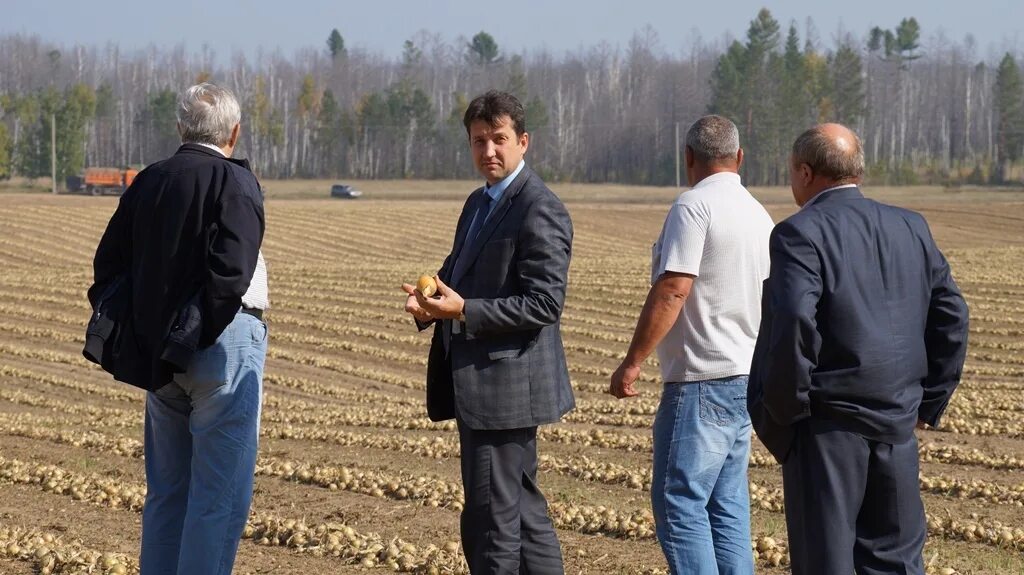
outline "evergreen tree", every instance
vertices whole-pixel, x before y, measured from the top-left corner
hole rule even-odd
[[[116,108],[116,100],[110,85],[105,83],[97,88],[95,95],[96,99],[95,114],[97,118],[108,118],[113,116]]]
[[[747,176],[760,183],[776,183],[787,173],[780,161],[780,134],[782,123],[778,113],[779,81],[783,69],[782,60],[779,54],[780,26],[767,9],[761,9],[755,19],[751,22],[747,32],[745,89],[745,109],[742,117],[733,119],[739,125],[741,133],[741,145],[748,150],[744,171]]]
[[[0,179],[7,179],[11,177],[12,173],[12,160],[10,136],[6,124],[0,121]]]
[[[403,47],[403,51],[402,62],[403,68],[407,73],[420,65],[423,55],[421,50],[410,40],[405,40]]]
[[[144,131],[147,135],[146,144],[146,154],[142,160],[147,163],[161,159],[173,154],[181,142],[180,134],[177,129],[177,119],[176,115],[177,101],[177,93],[168,89],[161,89],[155,93],[151,94],[141,115]]]
[[[842,43],[828,59],[830,82],[830,99],[832,103],[832,111],[831,120],[852,127],[856,127],[863,117],[866,110],[866,98],[864,82],[862,75],[862,61],[856,49],[848,43]]]
[[[995,84],[995,97],[997,113],[996,132],[998,145],[997,172],[996,179],[1000,182],[1006,182],[1011,164],[1021,157],[1024,144],[1024,84],[1019,66],[1012,55],[1006,53],[998,67]]]
[[[471,42],[467,44],[467,53],[466,58],[472,64],[480,66],[486,66],[500,62],[499,49],[497,43],[491,35],[482,31],[473,36]]]
[[[719,58],[712,76],[712,99],[709,108],[711,113],[723,116],[734,122],[739,130],[739,143],[746,152],[743,173],[752,182],[767,183],[778,162],[771,154],[779,148],[779,128],[783,122],[780,116],[783,112],[778,96],[785,71],[784,61],[778,54],[779,25],[767,9],[762,9],[746,31],[746,43],[733,42],[725,53]]]
[[[798,134],[814,121],[813,114],[812,89],[814,88],[807,56],[801,49],[795,24],[791,24],[788,32],[783,55],[783,70],[779,99],[780,115],[782,122],[778,132],[779,138],[777,146],[780,150],[786,150]],[[782,156],[788,156],[783,151]]]
[[[327,176],[338,177],[344,172],[344,159],[343,152],[346,141],[343,113],[331,90],[327,89],[322,94],[319,113],[317,119],[317,129],[315,139],[316,147],[321,156],[322,164]]]
[[[915,53],[920,46],[919,42],[920,38],[920,26],[914,17],[902,19],[895,32],[895,47],[902,61],[911,61],[920,58],[920,54]]]
[[[535,133],[545,130],[550,120],[546,105],[539,97],[535,96],[525,103],[524,107],[526,128],[531,133]]]
[[[745,107],[745,76],[747,65],[747,52],[745,46],[735,40],[718,60],[711,78],[711,88],[712,94],[709,107],[709,113],[718,114],[729,118],[738,124],[742,123],[741,116]]]
[[[885,31],[876,25],[869,31],[869,39],[867,45],[869,52],[873,53],[877,53],[881,52],[884,46],[883,41],[885,37]]]
[[[920,26],[914,17],[903,18],[895,30],[884,30],[876,26],[870,30],[867,46],[869,52],[875,54],[884,54],[883,59],[897,62],[901,68],[906,69],[909,62],[920,58],[921,54],[917,52],[920,47]]]
[[[518,55],[514,55],[509,62],[509,74],[505,90],[525,104],[528,96],[528,91],[526,75],[523,67],[522,58]]]
[[[331,30],[331,32],[326,42],[329,54],[333,60],[337,60],[346,56],[347,52],[346,51],[344,40],[337,28]]]

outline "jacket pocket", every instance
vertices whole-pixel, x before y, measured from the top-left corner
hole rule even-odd
[[[493,361],[515,357],[519,356],[523,349],[523,343],[520,337],[508,337],[494,342],[485,344],[486,346],[488,358]]]
[[[199,341],[203,325],[202,313],[199,293],[189,299],[183,307],[179,309],[175,323],[166,337],[160,359],[169,364],[175,373],[185,372],[198,348]]]

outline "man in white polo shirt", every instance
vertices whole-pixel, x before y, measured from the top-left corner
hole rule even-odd
[[[712,115],[699,119],[687,132],[685,153],[689,191],[680,195],[670,210],[652,254],[652,284],[625,359],[612,376],[609,393],[621,398],[638,395],[635,386],[644,360],[657,348],[664,388],[654,426],[652,501],[658,538],[673,574],[750,575],[753,571],[750,531],[747,468],[752,426],[746,409],[746,385],[759,323],[762,281],[769,273],[768,238],[774,224],[765,210],[743,186],[737,172],[743,159],[736,126],[724,117]]]

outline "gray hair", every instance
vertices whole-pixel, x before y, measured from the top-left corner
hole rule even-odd
[[[182,143],[199,143],[223,146],[229,142],[233,128],[240,122],[241,114],[239,103],[230,90],[208,83],[201,83],[188,88],[179,99],[176,112]]]
[[[865,162],[863,150],[860,140],[853,131],[849,130],[852,139],[852,143],[844,139],[836,139],[825,134],[823,126],[815,126],[802,133],[795,141],[792,150],[794,165],[807,164],[813,172],[836,182],[858,180],[863,176],[865,169]]]
[[[707,115],[694,122],[688,130],[686,137],[686,146],[690,148],[698,161],[709,162],[735,158],[739,149],[739,134],[736,125],[728,119],[719,115]]]

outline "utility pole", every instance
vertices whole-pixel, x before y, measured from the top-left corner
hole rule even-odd
[[[680,153],[679,130],[679,124],[678,120],[675,124],[675,184],[676,188],[680,188]]]
[[[56,165],[56,153],[55,138],[56,134],[55,125],[55,114],[51,114],[51,168],[52,190],[52,194],[57,194]]]

